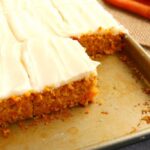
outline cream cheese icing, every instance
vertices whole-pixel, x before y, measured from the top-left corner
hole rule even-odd
[[[99,63],[91,60],[85,52],[84,48],[76,41],[74,41],[68,38],[54,37],[54,36],[50,38],[34,38],[30,39],[24,43],[23,47],[24,49],[23,56],[23,60],[29,75],[31,82],[32,87],[37,91],[41,91],[44,87],[49,86],[58,87],[66,83],[80,79],[87,75],[91,72],[95,72],[95,70]]]
[[[113,29],[112,33],[116,34],[120,32],[127,32],[127,30],[113,18],[113,16],[109,13],[95,0],[85,0],[87,1],[79,0],[23,0],[12,0],[14,1],[6,0],[1,0],[2,5],[5,12],[10,27],[12,31],[18,40],[23,41],[31,37],[43,36],[56,35],[68,37],[68,36],[79,35],[90,32],[95,31],[99,28],[106,29]]]
[[[41,22],[43,26],[43,28],[47,28],[49,29],[51,33],[53,33],[57,35],[65,35],[68,30],[70,30],[68,25],[67,22],[64,21],[61,15],[58,10],[54,7],[50,1],[51,0],[31,0],[30,8],[29,8],[31,13],[32,11],[33,18],[35,18]]]
[[[6,98],[10,96],[15,94],[19,95],[31,89],[31,88],[28,76],[23,66],[20,61],[21,57],[21,53],[20,48],[21,48],[19,44],[14,37],[10,30],[5,17],[2,12],[1,14],[0,12],[0,98]]]
[[[29,90],[41,91],[44,87],[49,86],[58,87],[66,83],[80,79],[95,71],[96,68],[99,63],[91,60],[85,52],[84,49],[78,42],[66,37],[74,35],[78,35],[97,30],[100,26],[104,29],[109,29],[113,28],[113,33],[126,32],[123,26],[118,23],[102,6],[100,6],[96,0],[31,0],[1,0],[0,3],[0,57],[0,75],[2,80],[0,82],[0,97],[2,98],[12,94],[22,94]]]
[[[22,42],[26,40],[31,37],[42,36],[46,36],[52,34],[50,33],[54,33],[53,30],[46,28],[43,27],[42,22],[39,22],[33,15],[29,8],[30,4],[30,1],[26,0],[21,0],[23,1],[17,0],[12,0],[14,1],[6,0],[2,0],[1,2],[5,16],[6,16],[8,24],[12,32],[18,41]],[[35,7],[31,8],[34,9],[34,8]]]
[[[0,98],[6,98],[13,95],[19,95],[30,90],[31,88],[30,83],[27,72],[26,71],[21,63],[20,59],[21,57],[20,45],[13,39],[11,38],[3,37],[2,43],[0,46],[0,85]]]
[[[55,0],[50,0],[51,2],[54,6],[59,12],[64,19],[72,29],[72,31],[68,34],[71,35],[79,35],[85,33],[91,32],[96,30],[101,27],[103,29],[109,29],[113,28],[112,32],[117,33],[121,31],[122,32],[127,32],[127,30],[113,18],[113,16],[104,9],[97,1],[97,0]]]
[[[0,9],[2,13],[0,15],[0,77],[4,80],[0,80],[0,98],[3,99],[7,98],[10,96],[23,94],[30,90],[37,91],[41,91],[47,86],[58,87],[66,83],[80,79],[86,76],[92,72],[96,73],[95,69],[99,63],[93,61],[89,58],[84,49],[78,42],[73,40],[69,38],[58,37],[49,31],[45,32],[46,31],[42,23],[34,28],[34,23],[40,23],[36,22],[31,23],[32,17],[32,11],[29,11],[28,16],[26,16],[25,13],[28,9],[28,5],[23,4],[16,0],[17,4],[16,6],[10,1],[5,0],[3,4],[0,2]],[[28,21],[27,17],[31,17]],[[25,12],[22,10],[26,10]],[[11,13],[9,12],[14,11]]]

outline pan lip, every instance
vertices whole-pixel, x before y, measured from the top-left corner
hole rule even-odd
[[[127,34],[126,37],[127,42],[130,42],[133,46],[143,52],[141,53],[146,57],[148,58],[146,59],[150,59],[150,56],[147,52],[142,45],[141,45],[129,34]]]
[[[127,34],[126,37],[126,47],[125,45],[126,52],[126,54],[127,52],[130,57],[132,59],[133,59],[136,65],[136,66],[143,75],[144,78],[143,79],[145,83],[149,86],[150,86],[150,73],[147,68],[150,68],[150,53],[148,53],[148,51],[141,45],[129,34]],[[129,46],[131,49],[132,50],[127,50],[128,48]]]
[[[107,141],[102,144],[103,143],[98,143],[91,145],[88,146],[84,148],[79,149],[82,150],[108,150],[106,149],[111,150],[118,148],[132,144],[148,139],[150,139],[150,127],[147,128],[142,130],[139,130],[138,132],[130,134],[125,135],[125,136],[123,135],[113,140],[111,140],[107,142]]]
[[[114,149],[129,145],[142,141],[148,139],[150,139],[150,126],[146,128],[141,130],[140,129],[136,132],[123,135],[112,140],[106,141],[102,141],[85,147],[83,148],[79,148],[82,150],[108,150],[106,149],[110,150],[114,150]],[[145,56],[144,57],[148,60],[150,60],[150,56],[142,46],[135,40],[134,39],[130,34],[126,34],[126,41],[130,43],[135,48],[139,49],[140,52],[141,50],[141,54]],[[149,84],[150,86],[150,83]]]

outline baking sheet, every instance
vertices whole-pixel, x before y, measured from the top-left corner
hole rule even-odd
[[[51,149],[56,150],[74,150],[98,148],[106,148],[115,144],[116,145],[141,137],[144,135],[149,135],[150,131],[150,124],[148,124],[144,121],[140,120],[147,114],[142,114],[142,110],[149,108],[145,103],[150,103],[150,97],[143,92],[144,83],[136,79],[132,74],[130,69],[121,61],[117,55],[114,55],[101,58],[102,65],[98,69],[98,80],[99,92],[96,98],[94,103],[84,108],[75,108],[71,110],[72,116],[68,118],[63,121],[59,120],[55,120],[48,124],[47,125],[41,124],[31,127],[26,130],[22,130],[14,125],[12,128],[12,132],[9,137],[5,139],[0,136],[0,149],[5,150],[40,150],[42,149],[47,150]]]

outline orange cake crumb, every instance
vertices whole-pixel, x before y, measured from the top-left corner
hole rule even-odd
[[[65,85],[58,88],[46,88],[43,92],[39,93],[33,93],[33,92],[19,96],[14,96],[8,99],[4,100],[1,101],[0,106],[0,125],[1,127],[5,127],[9,124],[19,121],[27,119],[38,116],[42,116],[43,114],[47,114],[60,111],[69,108],[71,108],[78,105],[84,106],[93,101],[93,99],[97,91],[96,88],[96,82],[97,80],[95,75],[91,75],[82,79]]]
[[[93,58],[98,58],[102,55],[114,54],[115,52],[120,51],[124,48],[125,42],[125,35],[124,33],[114,34],[109,30],[104,31],[100,28],[95,32],[84,34],[78,37],[73,37],[73,39],[78,40],[83,47],[85,47],[88,54],[90,56]]]

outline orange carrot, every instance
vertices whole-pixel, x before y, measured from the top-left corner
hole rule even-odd
[[[132,0],[104,0],[104,1],[109,3],[118,7],[132,12],[140,15],[146,18],[150,19],[150,6],[146,5],[136,1]]]
[[[148,0],[135,0],[139,2],[150,6],[150,1]]]

